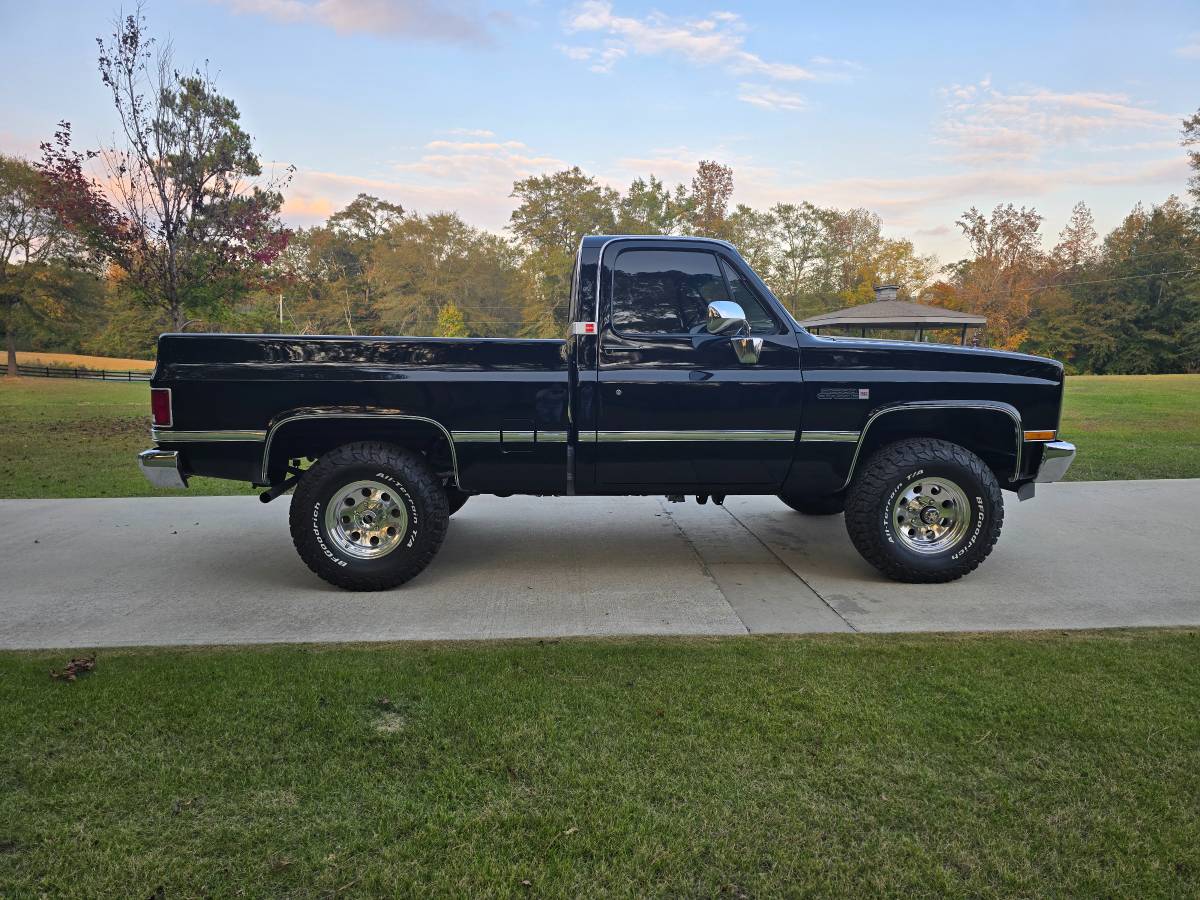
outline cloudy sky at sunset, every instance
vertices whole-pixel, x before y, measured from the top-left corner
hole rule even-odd
[[[862,4],[589,2],[561,4],[523,0],[150,0],[146,11],[154,34],[171,37],[180,64],[209,62],[221,89],[236,100],[263,159],[297,166],[284,213],[296,225],[318,221],[363,191],[424,212],[455,208],[471,223],[499,230],[507,221],[513,179],[576,164],[617,188],[649,172],[671,182],[689,179],[699,158],[717,159],[735,168],[736,201],[761,206],[780,200],[872,208],[883,216],[887,230],[950,262],[964,251],[952,224],[964,208],[1010,202],[1037,206],[1052,237],[1078,199],[1090,203],[1104,232],[1137,201],[1155,202],[1185,190],[1187,163],[1178,142],[1180,119],[1200,107],[1200,3],[1096,2]],[[0,105],[0,150],[32,156],[60,118],[73,122],[77,143],[95,145],[114,130],[113,112],[95,71],[95,37],[110,30],[116,3],[0,0],[0,51],[8,88]]]

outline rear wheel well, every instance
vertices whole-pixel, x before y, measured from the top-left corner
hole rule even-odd
[[[899,441],[914,438],[938,438],[963,447],[984,461],[1001,485],[1008,485],[1013,479],[1021,437],[1019,424],[1000,408],[906,408],[882,415],[869,424],[858,451],[851,477],[859,471],[859,467],[879,448]]]
[[[436,472],[453,484],[458,484],[454,450],[446,431],[431,421],[384,416],[322,416],[284,421],[270,432],[264,451],[264,466],[267,483],[274,484],[284,480],[289,460],[300,458],[318,459],[323,455],[341,446],[364,441],[375,441],[417,451],[423,455]]]

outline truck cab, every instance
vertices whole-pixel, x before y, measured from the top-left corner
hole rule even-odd
[[[190,474],[244,479],[263,487],[264,502],[292,489],[292,533],[301,556],[322,578],[351,589],[384,589],[408,581],[433,559],[453,513],[473,494],[650,495],[720,501],[732,494],[773,494],[800,513],[844,516],[852,540],[863,556],[890,578],[929,582],[960,578],[983,561],[1000,533],[1004,489],[1031,498],[1036,483],[1061,479],[1075,450],[1057,436],[1063,384],[1062,364],[1039,357],[942,345],[818,337],[803,330],[730,243],[706,238],[620,235],[583,237],[574,263],[569,316],[563,340],[255,335],[162,335],[152,386],[155,447],[139,457],[143,470],[154,483],[184,486]]]
[[[578,259],[578,277],[572,303],[572,326],[565,350],[573,372],[578,438],[575,489],[592,493],[777,493],[786,481],[803,412],[803,382],[796,325],[764,286],[751,286],[753,274],[730,244],[712,240],[613,237],[584,239]]]

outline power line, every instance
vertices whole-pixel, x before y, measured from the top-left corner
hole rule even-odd
[[[1102,284],[1147,278],[1163,277],[1173,275],[1200,272],[1200,266],[1191,268],[1124,276],[1116,276],[1111,278],[1052,284],[1043,285],[1026,289],[1000,289],[984,292],[981,296],[988,297],[1018,293],[1026,293],[1031,294],[1059,288]]]
[[[1200,266],[1191,268],[1126,276],[1117,276],[1112,278],[1095,280],[1064,283],[1046,286],[1039,289],[1048,289],[1054,287],[1066,287],[1105,283],[1142,278],[1160,277],[1170,275],[1200,272]]]

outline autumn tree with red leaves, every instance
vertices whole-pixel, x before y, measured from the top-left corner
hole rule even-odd
[[[202,68],[183,73],[174,67],[169,44],[155,49],[140,8],[118,21],[109,40],[98,39],[100,80],[110,90],[120,127],[112,145],[82,153],[72,148],[69,123],[62,123],[52,142],[43,143],[40,171],[47,184],[48,206],[98,254],[118,264],[128,275],[128,283],[141,302],[162,314],[170,328],[179,332],[196,322],[219,322],[236,299],[259,284],[267,266],[285,249],[290,234],[279,222],[282,193],[292,171],[262,184],[263,170],[234,102],[218,93],[212,77]],[[86,171],[94,163],[102,170],[99,183]]]

